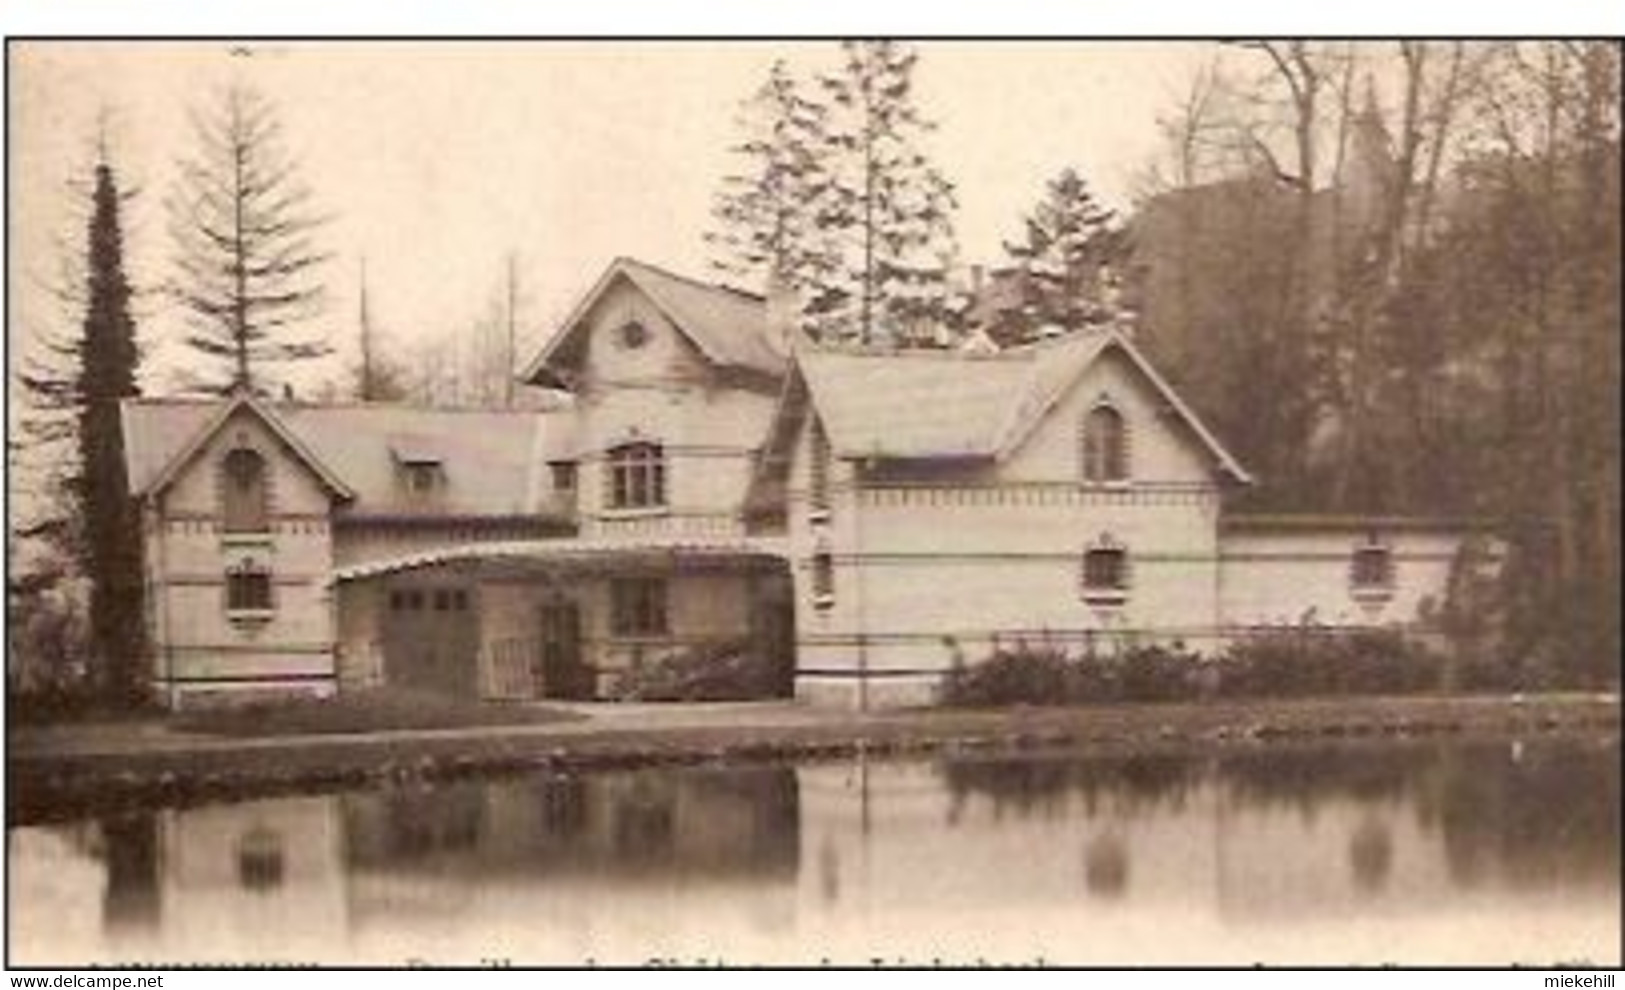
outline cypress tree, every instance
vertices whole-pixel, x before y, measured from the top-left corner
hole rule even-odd
[[[78,442],[82,470],[76,482],[83,521],[85,569],[90,577],[91,656],[99,686],[114,702],[136,704],[143,696],[147,650],[143,603],[142,543],[139,510],[129,491],[119,410],[120,401],[139,394],[135,376],[139,356],[129,307],[131,290],[124,268],[117,179],[111,166],[104,161],[97,165],[87,248],[87,301],[80,349]]]

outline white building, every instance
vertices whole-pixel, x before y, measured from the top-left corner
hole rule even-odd
[[[1464,527],[1416,520],[1227,517],[1224,492],[1252,481],[1124,335],[1110,329],[992,354],[928,351],[870,355],[790,346],[760,298],[620,258],[593,286],[522,379],[563,395],[541,411],[489,412],[269,403],[244,395],[223,401],[133,400],[123,410],[131,488],[143,500],[155,688],[171,703],[290,690],[324,693],[383,682],[483,697],[587,697],[611,693],[622,672],[685,651],[756,654],[777,665],[761,689],[824,703],[872,706],[926,702],[955,658],[977,661],[1002,637],[1177,638],[1194,647],[1214,647],[1237,628],[1312,620],[1329,625],[1407,624],[1440,599]]]

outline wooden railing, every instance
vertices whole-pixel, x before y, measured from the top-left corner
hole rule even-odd
[[[1006,506],[1061,507],[1111,505],[1217,505],[1217,490],[1210,486],[1170,484],[1117,486],[1111,485],[1090,486],[1053,483],[1011,483],[1007,484],[954,486],[940,485],[889,485],[882,487],[861,487],[854,491],[858,505],[868,508],[971,507]]]
[[[700,540],[739,540],[745,536],[743,521],[738,513],[725,511],[650,511],[602,512],[582,516],[582,536],[597,538],[621,538],[636,542],[688,542]]]

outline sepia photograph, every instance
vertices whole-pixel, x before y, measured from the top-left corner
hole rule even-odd
[[[1462,967],[1621,967],[1621,44],[1600,38],[917,39],[8,39],[6,43],[6,966],[11,967]]]

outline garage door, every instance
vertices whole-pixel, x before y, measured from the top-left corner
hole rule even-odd
[[[383,635],[386,683],[393,686],[434,691],[467,698],[478,697],[477,658],[478,645],[477,620],[468,587],[450,584],[416,584],[391,588],[388,592]]]

